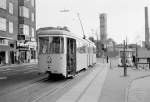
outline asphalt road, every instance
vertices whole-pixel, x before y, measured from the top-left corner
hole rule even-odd
[[[27,66],[17,67],[12,67],[8,68],[0,69],[0,102],[37,102],[42,99],[43,99],[44,96],[49,95],[51,100],[49,101],[54,102],[61,96],[78,83],[85,77],[93,70],[94,70],[94,67],[82,72],[78,74],[77,75],[74,79],[66,79],[54,80],[49,80],[45,79],[40,81],[35,81],[35,79],[39,79],[46,76],[45,74],[41,74],[41,75],[38,74],[37,65],[25,65]],[[101,59],[97,61],[103,63],[103,61]],[[115,66],[113,62],[112,63],[112,67],[114,67]]]
[[[37,70],[37,66],[36,64],[33,64],[29,65],[25,65],[13,67],[4,68],[0,68],[0,96],[6,94],[11,91],[24,87],[26,85],[35,81],[39,78],[45,75],[43,74],[39,74],[41,75],[37,74],[40,72]]]

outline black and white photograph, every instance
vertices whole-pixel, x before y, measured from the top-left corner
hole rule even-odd
[[[150,102],[150,30],[149,26],[150,18],[150,0],[0,0],[0,102]]]

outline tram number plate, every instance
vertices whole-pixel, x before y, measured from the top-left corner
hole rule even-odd
[[[47,59],[47,63],[52,63],[52,60],[50,56],[48,56]]]
[[[52,59],[49,55],[47,58],[48,68],[51,68],[52,64],[51,66],[52,62]]]

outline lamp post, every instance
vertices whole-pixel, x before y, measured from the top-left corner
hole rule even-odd
[[[136,70],[138,68],[137,65],[138,67],[137,63],[137,59],[138,53],[137,55],[138,51],[137,53],[138,48],[137,47],[137,42],[136,44],[136,57],[135,62]]]
[[[124,76],[127,76],[127,72],[126,59],[126,50],[127,46],[126,48],[127,44],[124,39]]]

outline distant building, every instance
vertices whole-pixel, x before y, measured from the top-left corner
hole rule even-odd
[[[107,38],[107,15],[105,13],[101,13],[103,14],[100,14],[100,40],[103,42],[105,42]]]
[[[145,47],[148,48],[149,48],[150,45],[149,40],[149,28],[148,15],[148,7],[145,7]]]
[[[107,37],[107,15],[105,13],[101,13],[103,14],[100,14],[99,18],[100,16],[100,44],[99,42],[100,46],[99,44],[100,48],[98,54],[99,52],[101,57],[102,56],[106,53],[103,53],[107,51],[105,50],[107,45],[106,43]]]
[[[22,57],[23,62],[26,62],[32,59],[35,59],[36,55],[36,51],[35,32],[35,27],[36,23],[35,18],[35,0],[0,0],[0,64],[13,64],[17,62],[18,62],[19,59],[17,59]],[[22,56],[24,56],[24,60],[23,58]]]

